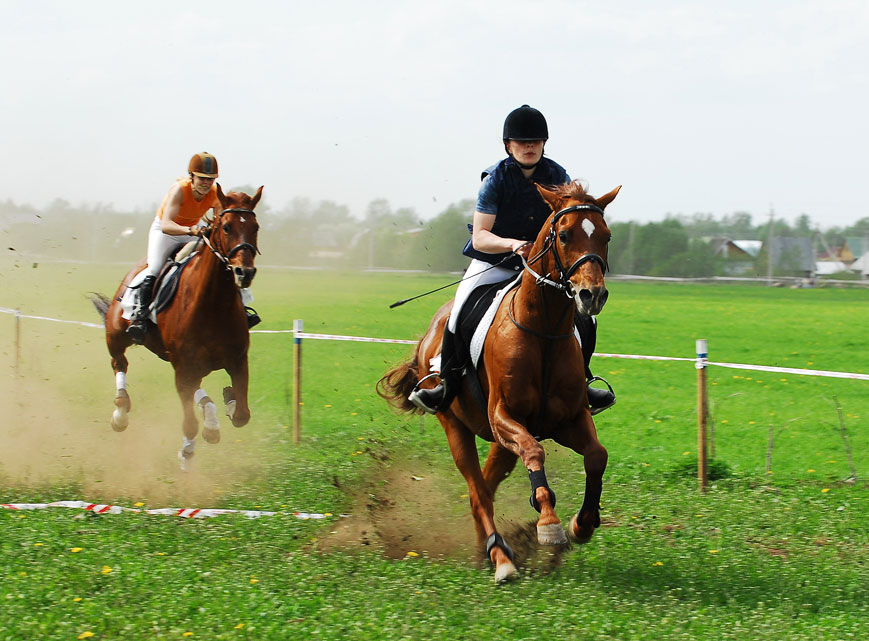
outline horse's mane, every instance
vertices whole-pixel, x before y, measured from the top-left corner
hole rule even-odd
[[[553,186],[549,190],[562,198],[573,198],[583,201],[592,200],[591,196],[587,193],[586,188],[579,180],[574,180],[570,182],[559,185]]]

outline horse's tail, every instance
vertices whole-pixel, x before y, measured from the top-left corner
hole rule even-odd
[[[388,371],[376,384],[376,391],[387,403],[400,412],[406,412],[418,414],[423,414],[421,410],[408,400],[409,395],[418,381],[418,362],[415,354],[412,360],[401,364]]]
[[[105,323],[107,312],[111,302],[109,298],[102,294],[94,292],[91,292],[88,297]]]

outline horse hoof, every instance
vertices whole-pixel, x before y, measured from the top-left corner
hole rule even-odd
[[[514,564],[510,561],[506,561],[498,566],[496,569],[494,579],[495,583],[499,585],[502,584],[519,579],[519,574]]]
[[[122,432],[129,426],[129,416],[117,408],[113,411],[111,422],[112,429],[117,432]]]
[[[555,524],[541,525],[537,525],[538,542],[542,545],[563,545],[567,543],[567,538],[563,529],[560,523],[553,523]]]
[[[593,536],[595,529],[591,527],[590,531],[583,531],[583,528],[577,522],[577,515],[574,515],[571,519],[569,524],[568,531],[571,540],[579,544],[587,543]]]
[[[220,429],[212,429],[206,426],[203,430],[202,435],[206,442],[212,444],[216,444],[220,442]]]

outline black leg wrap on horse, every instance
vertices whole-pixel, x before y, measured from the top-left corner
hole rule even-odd
[[[514,560],[514,553],[511,547],[506,542],[501,535],[495,532],[489,536],[486,545],[486,555],[488,559],[491,559],[490,554],[492,548],[496,546],[502,549],[512,563]]]
[[[536,498],[536,492],[537,488],[542,487],[546,488],[550,495],[552,503],[552,507],[554,508],[556,503],[556,496],[553,490],[548,485],[546,480],[545,471],[542,469],[538,471],[529,471],[529,477],[532,487],[530,499],[530,504],[537,512],[541,512],[541,507]]]

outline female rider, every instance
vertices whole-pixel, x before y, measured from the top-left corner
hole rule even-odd
[[[218,176],[218,165],[215,157],[205,151],[194,155],[188,163],[188,177],[180,179],[171,187],[159,208],[150,229],[148,238],[147,265],[136,278],[138,282],[134,306],[126,332],[136,344],[142,344],[147,330],[147,320],[155,280],[167,258],[175,248],[201,236],[204,229],[199,223],[202,217],[211,209],[218,216],[221,207],[217,194],[215,180]],[[249,327],[259,322],[258,317],[249,316]]]
[[[534,185],[556,185],[571,181],[568,175],[560,165],[543,155],[548,135],[547,123],[541,112],[527,105],[523,105],[508,114],[503,127],[503,141],[508,157],[484,171],[473,220],[472,236],[462,253],[472,260],[457,290],[451,313],[444,331],[439,376],[442,382],[433,389],[415,388],[408,399],[421,409],[432,414],[447,409],[459,391],[461,375],[466,363],[456,355],[455,338],[460,310],[470,294],[476,287],[513,278],[522,267],[521,257],[526,258],[542,226],[552,213]],[[586,378],[592,378],[588,365],[596,342],[596,320],[576,315],[576,320],[586,367]],[[610,391],[588,388],[589,403],[594,414],[611,406],[616,398]]]

